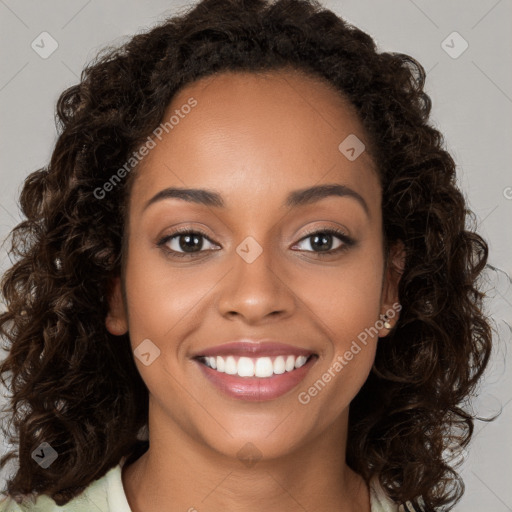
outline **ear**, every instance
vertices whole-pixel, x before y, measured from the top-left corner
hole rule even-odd
[[[107,329],[111,334],[119,336],[125,334],[128,330],[127,314],[126,313],[122,296],[121,283],[120,277],[114,277],[111,283],[108,300],[109,304],[109,310],[105,320],[105,324]]]
[[[406,256],[405,251],[405,247],[402,241],[399,240],[390,248],[383,282],[383,286],[381,296],[381,316],[382,326],[379,330],[379,337],[383,337],[387,336],[397,323],[401,306],[399,302],[398,286],[405,267]]]

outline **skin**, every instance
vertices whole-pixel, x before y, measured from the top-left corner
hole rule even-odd
[[[338,149],[339,143],[353,133],[369,147],[364,130],[353,108],[338,92],[320,80],[289,70],[258,75],[249,73],[224,73],[189,84],[172,99],[165,120],[193,96],[199,104],[152,149],[139,166],[130,196],[127,229],[128,241],[123,277],[116,280],[105,325],[113,335],[129,332],[133,349],[149,338],[162,352],[148,367],[134,359],[150,393],[149,416],[150,450],[123,470],[122,481],[133,512],[203,510],[214,511],[370,511],[369,489],[364,480],[345,464],[349,404],[365,381],[371,369],[378,340],[375,336],[306,406],[298,402],[298,393],[306,390],[325,373],[361,333],[397,302],[398,268],[402,254],[395,246],[386,261],[383,246],[380,183],[368,150],[351,162]],[[245,336],[255,338],[269,337],[316,352],[319,357],[300,386],[276,400],[249,402],[227,397],[210,384],[190,356],[203,349]],[[157,242],[178,226],[205,229],[209,239],[201,238],[203,252],[184,259],[170,257]],[[368,211],[354,197],[327,197],[306,206],[287,208],[282,205],[289,192],[321,184],[340,184],[351,188],[365,200]],[[149,199],[166,187],[206,188],[221,193],[226,208],[200,205],[169,197],[144,208]],[[340,253],[321,258],[307,229],[319,230],[338,227],[356,241]],[[236,253],[237,246],[249,235],[264,249],[250,265]],[[242,463],[236,453],[250,441],[262,457],[252,466]],[[167,247],[183,253],[179,234]],[[333,250],[344,243],[333,236]],[[382,328],[377,336],[385,337],[390,329]]]

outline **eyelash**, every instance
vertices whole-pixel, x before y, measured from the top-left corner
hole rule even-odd
[[[340,239],[343,243],[340,247],[326,251],[319,252],[311,251],[305,251],[308,252],[313,252],[320,258],[337,254],[347,250],[357,242],[349,237],[342,231],[335,228],[327,228],[325,229],[316,229],[305,233],[305,235],[298,241],[300,242],[317,234],[324,234],[333,235]],[[205,232],[200,229],[180,228],[160,239],[156,245],[162,249],[168,256],[180,258],[193,258],[202,251],[195,253],[188,253],[175,251],[171,249],[166,248],[165,244],[174,238],[178,235],[200,235],[213,244],[214,243]]]

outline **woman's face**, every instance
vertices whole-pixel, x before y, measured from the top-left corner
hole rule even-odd
[[[360,121],[345,100],[328,86],[304,75],[281,71],[263,75],[226,73],[202,79],[182,89],[169,106],[163,122],[172,118],[138,168],[129,203],[128,242],[124,280],[126,303],[122,301],[119,280],[112,297],[107,326],[113,334],[129,333],[137,367],[150,392],[150,432],[166,438],[192,440],[234,458],[248,441],[261,456],[269,458],[289,453],[328,429],[344,432],[350,403],[366,379],[373,362],[378,337],[389,333],[378,320],[396,300],[396,285],[384,265],[380,185],[372,160],[362,144],[368,144]],[[179,197],[168,189],[197,189],[204,191]],[[178,227],[195,233],[173,235]]]

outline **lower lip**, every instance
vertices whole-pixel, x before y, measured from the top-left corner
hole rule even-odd
[[[236,375],[232,375],[214,370],[200,362],[196,361],[206,378],[216,387],[225,394],[234,398],[249,401],[260,401],[271,400],[280,397],[294,388],[302,381],[316,360],[316,356],[311,356],[305,364],[301,367],[285,373],[266,378],[248,377],[240,377]]]

